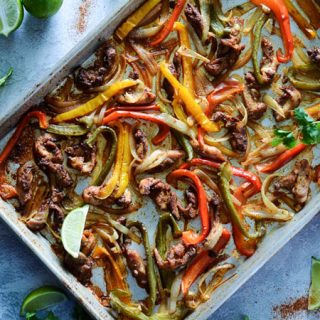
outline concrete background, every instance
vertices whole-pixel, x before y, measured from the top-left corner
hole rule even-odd
[[[50,72],[53,66],[80,40],[105,17],[106,13],[123,4],[125,0],[118,1],[104,0],[67,0],[58,14],[47,20],[37,20],[26,13],[23,26],[8,38],[0,37],[0,75],[7,70],[10,66],[14,66],[14,73],[6,86],[0,89],[0,106],[1,112],[8,110],[41,78]],[[307,295],[310,282],[310,274],[311,256],[320,256],[319,236],[320,220],[317,216],[309,225],[271,260],[211,317],[216,320],[230,319],[239,320],[246,314],[253,320],[285,319],[298,320],[314,320],[320,318],[319,314],[305,311],[305,304],[302,302],[302,311],[296,312],[289,312],[288,317],[274,310],[278,305],[290,303]],[[5,320],[19,319],[19,307],[24,297],[29,291],[42,285],[51,284],[59,285],[57,280],[25,246],[18,241],[13,233],[0,221],[0,319]],[[68,301],[54,310],[62,320],[72,319],[73,300]],[[79,8],[81,4],[87,13],[82,20]],[[84,22],[81,29],[79,25],[80,20]]]

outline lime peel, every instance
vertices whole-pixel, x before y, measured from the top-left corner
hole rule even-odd
[[[27,313],[37,312],[48,308],[52,306],[67,300],[66,295],[58,288],[51,286],[45,286],[34,290],[28,294],[24,300],[20,310],[20,315],[23,316]]]
[[[311,285],[309,293],[308,306],[308,310],[316,310],[320,308],[320,260],[315,258],[316,257],[312,257],[312,262],[311,281]]]
[[[22,5],[21,0],[0,0],[0,34],[1,34],[7,37],[9,34],[19,28],[23,20],[24,14],[23,6]]]
[[[89,205],[85,205],[85,206],[72,210],[67,216],[64,221],[61,230],[61,237],[64,248],[73,258],[78,258],[80,251],[81,244],[81,240],[85,225],[86,217],[89,209]]]

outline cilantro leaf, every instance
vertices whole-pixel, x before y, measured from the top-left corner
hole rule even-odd
[[[279,129],[277,129],[274,131],[275,137],[272,142],[272,146],[275,147],[282,143],[287,147],[290,149],[296,146],[297,142],[293,134],[293,132]]]
[[[305,126],[313,123],[314,121],[314,119],[309,116],[305,111],[303,108],[296,108],[294,111],[294,116],[296,120],[300,127],[301,126]]]

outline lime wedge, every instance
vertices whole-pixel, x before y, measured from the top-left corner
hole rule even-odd
[[[45,286],[35,290],[28,294],[24,300],[20,310],[20,315],[23,316],[29,312],[37,312],[67,300],[66,296],[60,289],[50,286]]]
[[[62,241],[64,248],[72,257],[77,258],[79,255],[81,243],[81,240],[85,225],[86,217],[89,209],[89,205],[85,205],[85,206],[72,210],[67,216],[64,221],[61,230],[61,235]]]
[[[15,31],[21,24],[23,20],[24,12],[21,0],[0,0],[0,34],[4,34],[2,35],[7,36],[12,32]]]
[[[320,260],[315,258],[316,257],[312,257],[312,261],[311,280],[311,286],[309,292],[308,306],[308,310],[316,310],[320,308]]]

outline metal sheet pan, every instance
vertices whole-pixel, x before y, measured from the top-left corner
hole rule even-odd
[[[188,319],[207,319],[237,290],[312,219],[320,211],[320,195],[316,195],[300,213],[296,215],[292,221],[273,231],[266,237],[259,247],[255,255],[240,265],[237,270],[237,275],[216,290],[209,301],[199,307]],[[40,101],[42,97],[53,89],[74,67],[78,65],[91,55],[98,46],[102,42],[110,36],[120,21],[141,4],[144,0],[130,1],[120,9],[114,17],[108,17],[91,33],[81,42],[61,61],[57,65],[49,76],[39,82],[40,84],[35,88],[14,108],[4,118],[0,119],[0,125],[2,129],[0,135],[1,137],[11,128],[12,128],[21,115],[31,106]],[[82,285],[67,271],[62,266],[59,260],[51,249],[49,242],[39,234],[35,234],[25,227],[24,223],[19,220],[19,215],[13,208],[13,207],[0,199],[0,216],[16,234],[42,261],[57,277],[63,284],[76,298],[97,320],[106,319],[113,319],[106,308],[102,307],[90,290]],[[231,4],[240,2],[238,1],[226,0]]]

